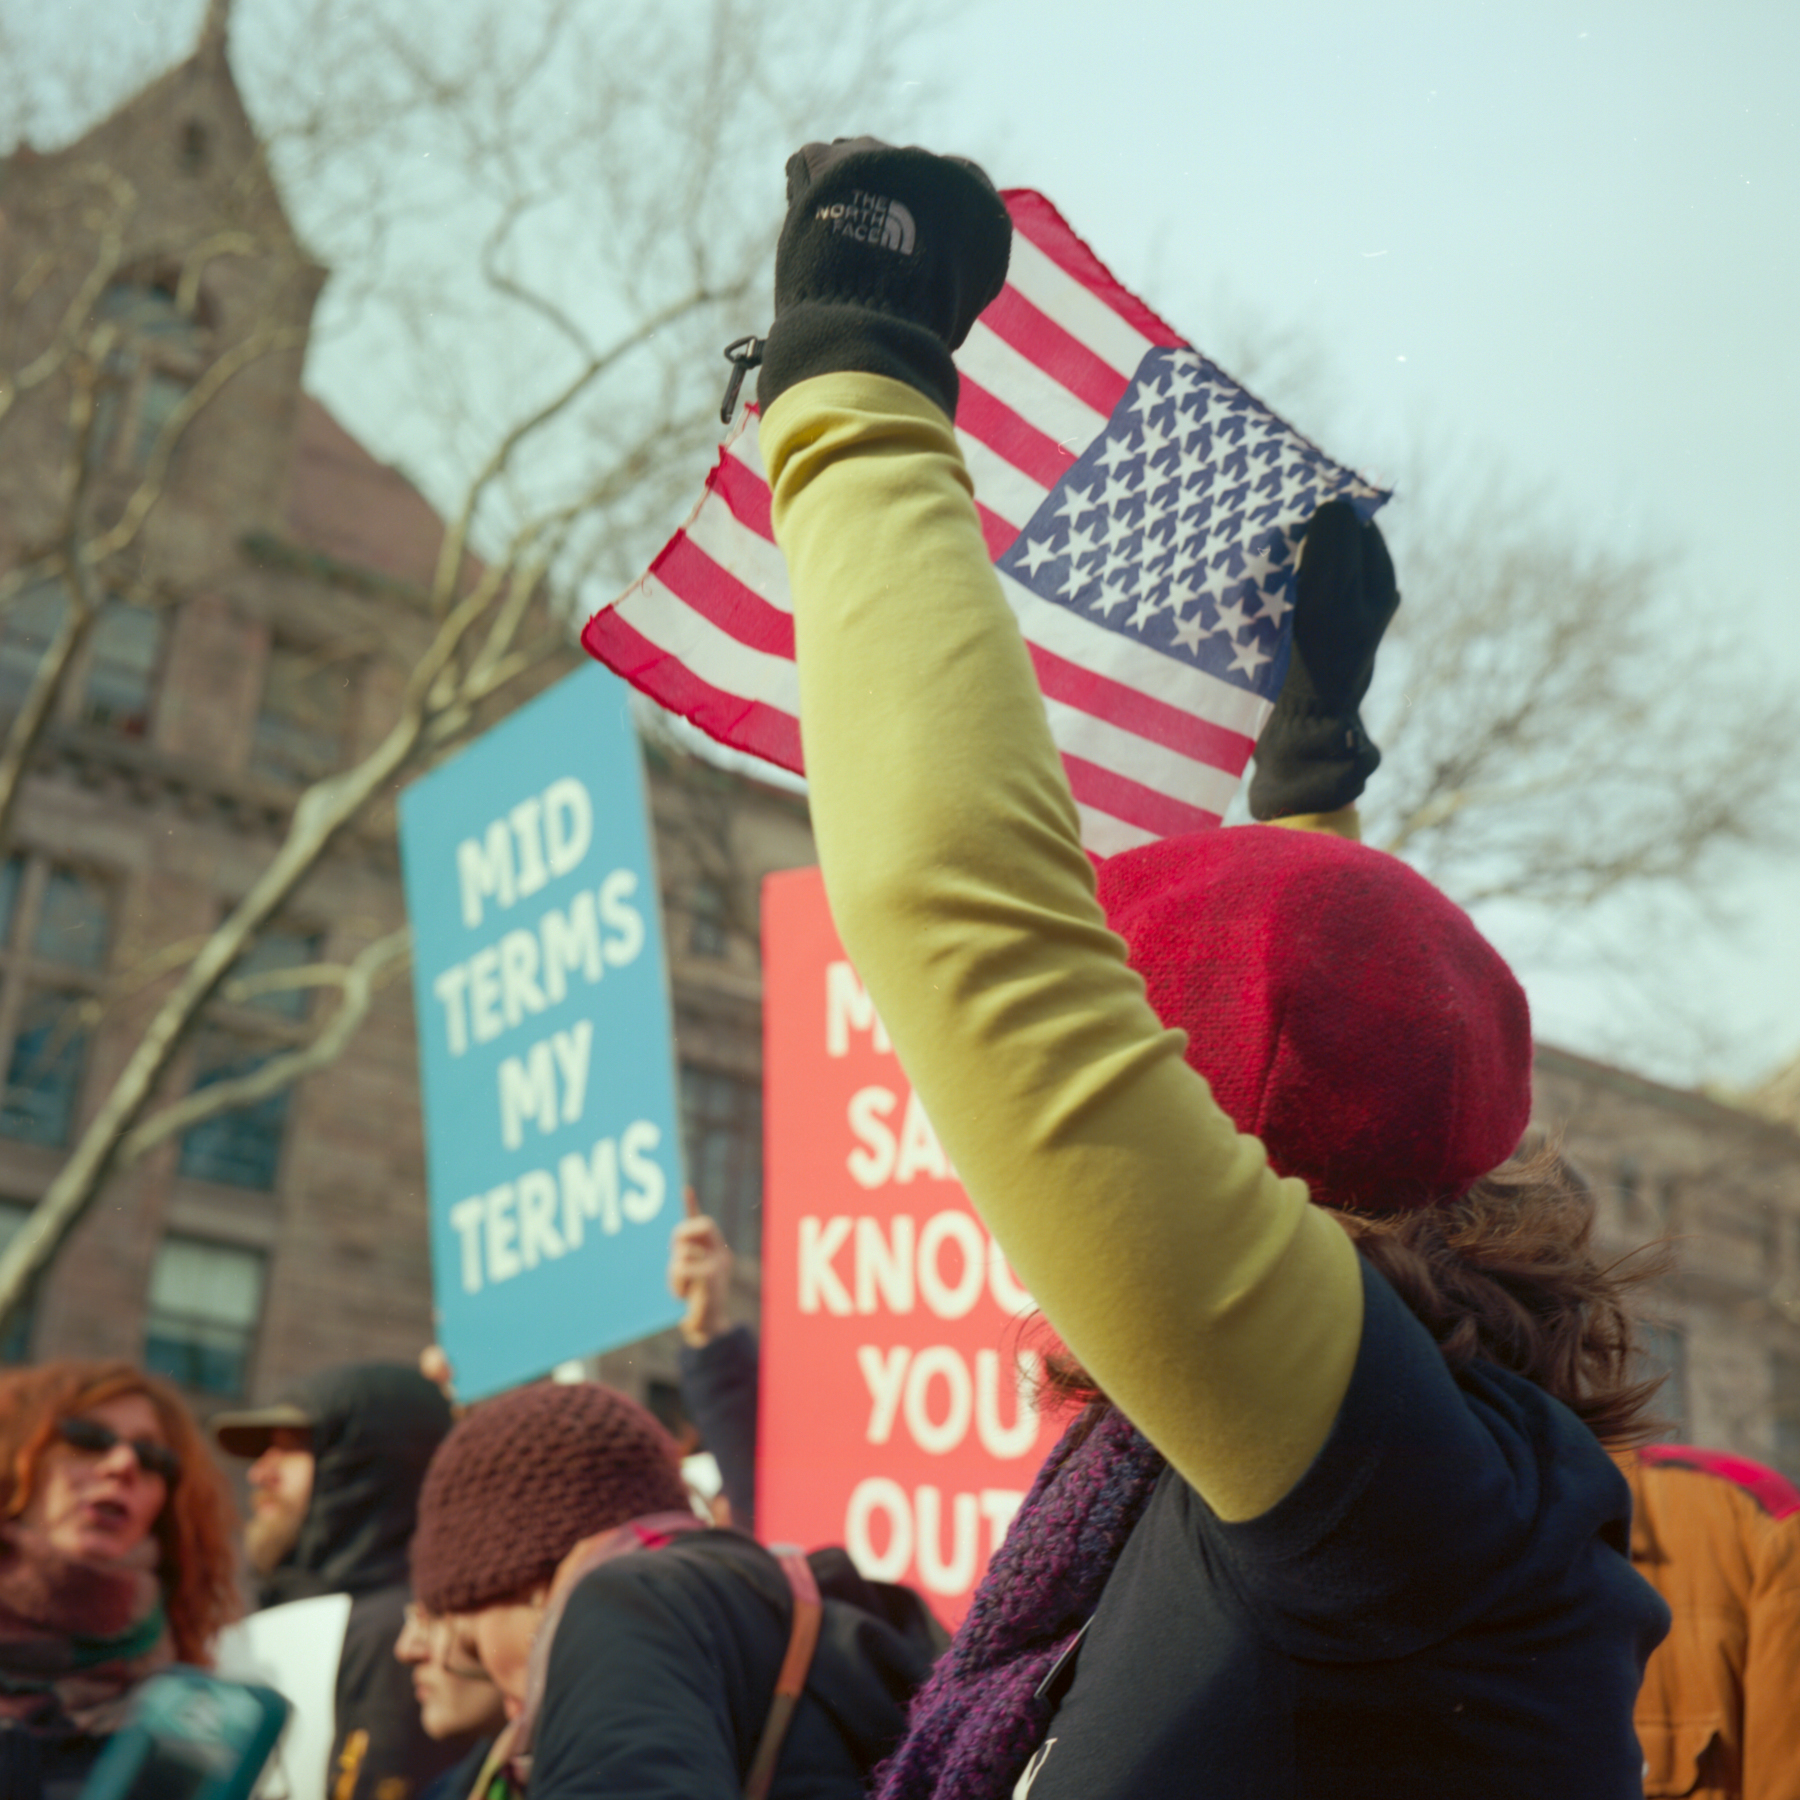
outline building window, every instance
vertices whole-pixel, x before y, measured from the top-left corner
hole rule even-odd
[[[70,868],[53,866],[48,870],[33,936],[33,954],[40,960],[95,972],[105,966],[109,933],[109,897],[104,887],[92,878]]]
[[[157,280],[127,279],[107,288],[96,307],[96,322],[111,323],[119,339],[105,362],[105,378],[98,395],[89,459],[96,468],[136,471],[146,466],[167,422],[204,368],[207,333],[201,318],[181,310],[173,284]]]
[[[61,628],[67,609],[67,597],[61,581],[40,581],[25,587],[6,613],[0,633],[0,721],[10,722],[21,708],[45,654]]]
[[[342,763],[356,668],[355,661],[331,649],[304,649],[276,640],[270,648],[261,703],[254,728],[251,759],[252,771],[285,782],[307,784],[335,770]]]
[[[324,934],[272,927],[265,929],[235,965],[223,993],[234,1004],[289,1021],[300,1022],[307,1018],[313,989],[303,985],[285,985],[281,977],[321,961],[324,945]]]
[[[167,620],[162,610],[134,605],[115,598],[105,601],[89,644],[87,673],[81,711],[82,722],[129,737],[148,736],[156,680],[160,670]]]
[[[193,1092],[254,1073],[277,1055],[308,1042],[312,987],[285,983],[282,977],[321,960],[326,944],[325,934],[288,923],[273,923],[260,932],[235,965],[210,1007],[194,1048]],[[221,1112],[190,1127],[182,1139],[177,1168],[184,1177],[269,1192],[277,1185],[291,1105],[291,1088],[284,1087],[256,1101]]]
[[[289,1090],[283,1089],[251,1104],[221,1112],[192,1126],[183,1136],[178,1166],[181,1176],[268,1192],[276,1186],[289,1106]],[[273,1046],[255,1043],[229,1031],[211,1030],[202,1037],[196,1052],[194,1091],[256,1072],[277,1051]]]
[[[70,665],[69,689],[80,689],[79,716],[83,722],[137,738],[146,735],[166,629],[164,613],[110,596],[103,601],[83,655]],[[27,588],[8,612],[0,636],[0,721],[8,721],[19,712],[44,656],[67,616],[68,598],[61,582],[42,582]]]
[[[204,347],[204,332],[200,321],[194,314],[181,312],[174,288],[165,282],[136,279],[117,282],[106,289],[96,306],[96,318],[113,323],[134,342],[153,342],[196,354]]]
[[[148,464],[166,425],[193,387],[193,381],[165,370],[157,369],[146,374],[138,396],[135,439],[132,458],[133,466],[140,469]]]
[[[727,897],[724,887],[716,881],[703,877],[696,880],[690,892],[689,952],[697,957],[725,958],[728,948],[727,921]]]
[[[70,1142],[79,1105],[91,1030],[98,1013],[110,942],[110,894],[106,885],[88,872],[17,854],[0,866],[0,1059],[6,1071],[0,1095],[0,1134],[50,1147]]]
[[[61,1146],[70,1142],[88,1044],[85,1016],[88,995],[45,990],[28,992],[17,1015],[0,1106],[0,1135],[46,1146]]]
[[[1640,1379],[1660,1379],[1661,1384],[1651,1403],[1651,1410],[1665,1424],[1660,1436],[1667,1441],[1685,1441],[1687,1431],[1687,1350],[1685,1334],[1679,1327],[1659,1322],[1640,1322],[1638,1328]]]
[[[17,1364],[29,1361],[29,1347],[35,1307],[35,1298],[29,1296],[0,1335],[0,1363]],[[30,1204],[12,1200],[0,1200],[0,1252],[5,1252],[32,1211]]]
[[[144,1357],[146,1367],[197,1391],[228,1396],[243,1393],[261,1310],[266,1261],[262,1253],[171,1234],[160,1245],[150,1278],[148,1325]]]
[[[760,1256],[760,1214],[763,1174],[761,1084],[716,1070],[684,1065],[680,1072],[680,1092],[688,1177],[703,1211],[716,1220],[730,1243],[740,1252]]]
[[[26,861],[22,855],[15,854],[5,858],[0,865],[0,944],[11,943],[12,925]]]

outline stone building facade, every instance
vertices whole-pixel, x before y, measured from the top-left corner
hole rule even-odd
[[[306,782],[357,759],[381,739],[433,627],[424,601],[443,527],[416,489],[363,450],[301,386],[307,334],[324,273],[296,241],[231,78],[218,7],[197,52],[67,149],[41,156],[21,146],[0,167],[0,597],[0,726],[18,717],[70,611],[55,554],[69,543],[113,546],[95,563],[97,620],[30,760],[0,874],[0,1236],[15,1231],[124,1063],[180,958],[214,927],[270,861]],[[203,1402],[270,1393],[328,1361],[414,1356],[431,1335],[422,1147],[411,1004],[404,978],[390,982],[342,1057],[284,1094],[193,1127],[110,1181],[3,1346],[12,1357],[140,1356],[183,1380]],[[647,756],[669,917],[689,1159],[702,1200],[753,1246],[760,1189],[760,1025],[754,921],[759,875],[812,857],[803,804],[787,793],[728,776],[660,741]],[[165,1099],[233,1074],[308,1036],[333,1007],[331,992],[267,984],[303,964],[341,965],[404,922],[391,797],[340,836],[181,1051]],[[634,1386],[673,1375],[666,1343],[616,1367]]]
[[[1800,1480],[1800,1131],[1777,1114],[1670,1087],[1542,1045],[1536,1059],[1534,1125],[1556,1138],[1597,1191],[1600,1242],[1618,1256],[1657,1241],[1670,1246],[1674,1270],[1645,1294],[1650,1353],[1668,1374],[1658,1405],[1674,1437],[1770,1462]]]
[[[219,29],[194,54],[67,150],[0,163],[1,580],[31,569],[68,536],[73,493],[91,535],[116,529],[152,494],[125,552],[110,559],[102,613],[31,763],[0,872],[0,1236],[16,1228],[127,1055],[169,977],[169,954],[207,933],[270,859],[306,779],[353,759],[381,735],[431,627],[422,602],[443,528],[416,490],[360,447],[302,387],[306,332],[324,275],[295,239],[231,79]],[[394,981],[341,1058],[285,1095],[188,1131],[111,1181],[4,1347],[9,1357],[143,1356],[184,1379],[201,1402],[270,1394],[324,1362],[414,1355],[431,1335],[424,1176],[410,996]],[[1663,1404],[1682,1435],[1800,1469],[1800,1114],[1762,1116],[1542,1047],[1536,1113],[1597,1187],[1603,1240],[1621,1255],[1651,1237],[1674,1237],[1679,1268],[1654,1294],[1654,1349],[1672,1373]],[[666,916],[690,1180],[742,1253],[740,1310],[754,1315],[761,1182],[761,1021],[757,905],[763,875],[814,857],[802,800],[721,770],[653,735],[645,749]],[[252,977],[311,962],[342,963],[404,920],[390,804],[347,831],[249,958]],[[330,994],[278,988],[219,998],[173,1070],[170,1097],[244,1067],[314,1028]],[[0,613],[0,720],[16,715],[60,624],[56,582],[32,579]],[[64,321],[109,324],[85,446],[71,416],[78,364],[54,355]],[[606,1378],[661,1398],[673,1380],[668,1336],[603,1358]]]

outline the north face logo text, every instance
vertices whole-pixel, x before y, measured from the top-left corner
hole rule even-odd
[[[834,231],[863,242],[906,255],[913,253],[917,229],[909,209],[901,202],[855,189],[849,200],[818,208],[815,216],[818,221],[828,223]]]

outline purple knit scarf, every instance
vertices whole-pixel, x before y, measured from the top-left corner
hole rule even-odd
[[[876,1800],[1005,1800],[1046,1732],[1053,1708],[1035,1694],[1059,1656],[1088,1618],[1166,1463],[1120,1413],[1103,1406],[1076,1419],[1048,1457],[974,1597],[970,1612],[935,1671],[913,1702],[906,1739],[877,1773]]]

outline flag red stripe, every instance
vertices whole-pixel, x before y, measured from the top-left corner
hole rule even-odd
[[[1074,798],[1082,804],[1160,837],[1175,837],[1217,826],[1220,814],[1186,804],[1114,771],[1065,752],[1062,758]]]
[[[786,711],[718,689],[700,678],[677,657],[648,640],[620,617],[615,606],[596,613],[584,629],[581,642],[586,650],[668,710],[689,719],[720,741],[750,752],[794,772],[802,772],[799,722]]]
[[[710,484],[723,498],[734,517],[745,526],[770,543],[774,542],[771,518],[771,494],[766,482],[734,456],[723,454],[711,477]]]
[[[1116,280],[1046,198],[1032,190],[1007,190],[1002,195],[1016,228],[1057,265],[1092,292],[1154,345],[1175,348],[1185,346],[1186,341]]]
[[[960,381],[960,396],[956,416],[957,427],[974,437],[1048,491],[1062,478],[1078,456],[1029,424],[1002,401],[964,374]]]
[[[991,561],[996,561],[1009,550],[1020,534],[1019,529],[981,504],[977,497],[976,509],[980,519],[981,527]]]
[[[1120,373],[1018,291],[1008,286],[981,314],[981,323],[1107,419],[1130,386],[1130,373]]]
[[[1232,773],[1241,770],[1254,747],[1254,739],[1160,701],[1145,691],[1120,683],[1059,656],[1029,639],[1027,645],[1043,695],[1195,760]]]
[[[734,639],[750,648],[793,661],[795,653],[792,615],[769,605],[753,590],[700,549],[684,533],[675,536],[651,565],[651,572],[684,603]]]

